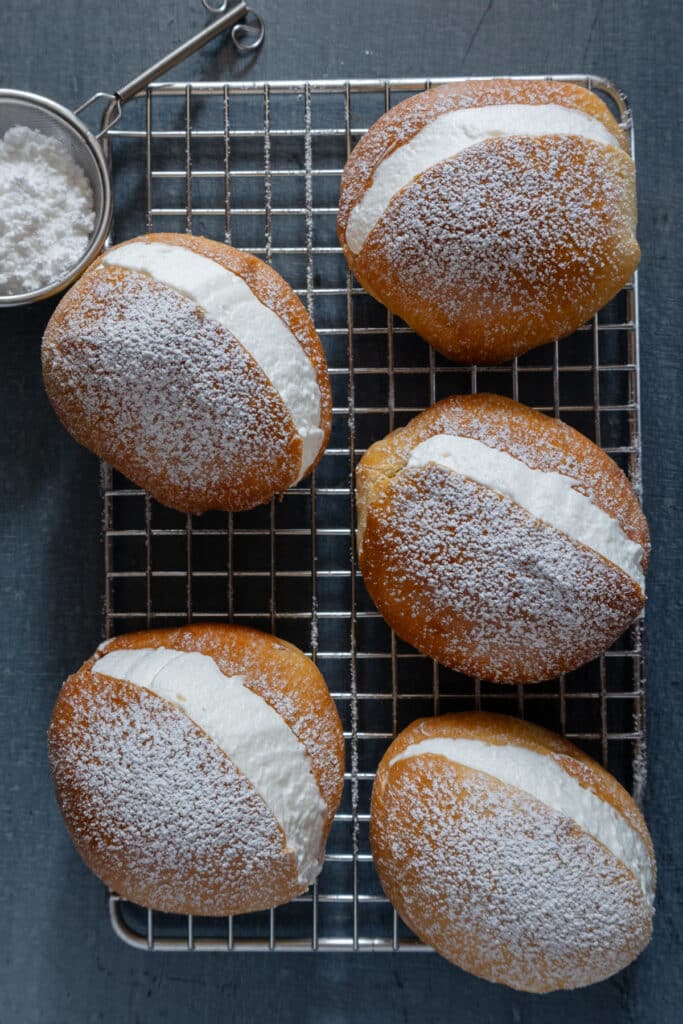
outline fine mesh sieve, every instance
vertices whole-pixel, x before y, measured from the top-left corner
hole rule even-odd
[[[81,167],[93,190],[95,223],[87,248],[76,265],[66,269],[63,277],[39,289],[16,295],[0,295],[0,306],[11,306],[25,304],[54,295],[75,281],[102,249],[110,229],[112,217],[112,196],[108,168],[99,144],[81,121],[66,108],[40,95],[4,89],[0,89],[0,138],[10,128],[16,125],[26,126],[56,139],[65,146],[73,160]]]
[[[242,1],[227,10],[227,0],[215,7],[203,0],[204,6],[213,13],[222,12],[211,24],[114,93],[97,93],[73,112],[50,99],[37,94],[8,89],[0,89],[0,139],[10,127],[22,126],[37,130],[63,144],[75,162],[81,167],[93,190],[95,224],[86,249],[78,263],[65,269],[63,276],[39,289],[17,295],[0,295],[0,306],[19,306],[43,299],[60,292],[76,280],[96,257],[104,246],[110,230],[113,213],[113,204],[109,170],[99,139],[120,119],[122,106],[143,88],[224,31],[230,28],[234,45],[242,52],[256,50],[264,38],[264,22]],[[95,137],[77,115],[99,99],[108,100],[102,131]]]

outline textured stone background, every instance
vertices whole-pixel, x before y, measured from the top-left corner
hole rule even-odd
[[[683,651],[681,627],[681,356],[680,216],[677,119],[683,102],[679,69],[681,10],[675,0],[591,2],[394,0],[318,0],[253,0],[269,26],[266,43],[256,59],[235,58],[226,42],[213,44],[174,74],[182,79],[415,76],[591,72],[609,77],[628,93],[635,111],[640,200],[642,364],[646,510],[652,526],[654,550],[649,591],[649,781],[646,809],[659,857],[660,883],[654,942],[638,963],[612,981],[578,993],[529,998],[479,982],[432,956],[187,956],[138,954],[116,941],[106,920],[103,890],[88,874],[73,853],[53,802],[43,740],[57,686],[99,640],[102,585],[97,461],[66,437],[48,407],[40,383],[39,338],[53,305],[0,313],[0,460],[0,580],[3,613],[0,720],[0,925],[0,1021],[16,1024],[110,1021],[306,1021],[541,1022],[673,1022],[681,1019],[681,765],[679,753]],[[96,90],[115,88],[205,23],[200,0],[119,0],[113,5],[81,0],[4,0],[0,17],[0,85],[43,92],[73,106]]]

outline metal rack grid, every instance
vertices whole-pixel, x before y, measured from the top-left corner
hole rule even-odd
[[[603,446],[627,472],[637,492],[641,491],[637,296],[636,281],[570,339],[545,346],[502,367],[459,367],[445,361],[356,285],[347,268],[334,231],[340,172],[354,143],[383,111],[407,96],[447,80],[423,80],[168,84],[152,86],[125,108],[123,120],[106,139],[115,179],[118,239],[151,230],[193,231],[248,249],[275,265],[307,304],[325,346],[333,388],[333,429],[328,451],[314,475],[276,501],[248,513],[187,516],[163,508],[105,465],[103,471],[107,636],[130,629],[178,624],[188,620],[239,621],[270,631],[297,644],[317,662],[340,709],[347,742],[347,773],[342,803],[331,832],[324,871],[311,891],[283,908],[233,919],[179,918],[146,911],[109,894],[109,912],[115,932],[133,947],[165,950],[425,950],[402,923],[383,896],[372,865],[368,839],[369,802],[375,766],[395,733],[418,716],[480,707],[520,715],[567,735],[607,766],[639,797],[644,780],[644,677],[640,620],[604,657],[554,682],[516,688],[479,683],[438,666],[395,638],[371,604],[357,569],[354,545],[354,466],[370,443],[448,393],[487,390],[506,394],[566,420]],[[599,92],[632,135],[627,99],[606,80],[583,76],[559,76]]]

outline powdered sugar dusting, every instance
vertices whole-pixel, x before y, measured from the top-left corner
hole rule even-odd
[[[247,687],[243,676],[222,674],[213,659],[196,651],[170,650],[162,646],[154,648],[115,649],[94,662],[93,672],[142,686],[174,704],[208,735],[224,751],[260,794],[285,834],[288,846],[296,855],[300,881],[308,885],[321,873],[326,805],[321,796],[306,750],[280,715],[263,699]]]
[[[415,136],[385,156],[375,169],[372,182],[351,210],[346,228],[346,242],[354,253],[359,252],[372,229],[384,212],[395,194],[430,167],[445,159],[451,158],[470,146],[494,138],[516,134],[530,136],[553,135],[575,135],[609,146],[619,145],[615,136],[600,120],[574,108],[552,103],[538,104],[523,103],[462,108],[443,113],[429,121]]]
[[[390,767],[398,761],[430,754],[440,755],[456,763],[485,773],[528,794],[563,816],[572,820],[611,851],[637,879],[648,901],[652,904],[654,899],[654,873],[649,849],[640,834],[610,802],[595,793],[590,785],[586,786],[564,769],[563,761],[548,752],[541,753],[522,744],[507,743],[502,744],[466,737],[435,736],[411,744],[390,760]]]
[[[574,479],[555,472],[530,469],[525,463],[494,447],[490,447],[475,439],[448,434],[437,434],[417,445],[410,454],[407,468],[415,468],[433,462],[488,487],[514,501],[536,518],[556,528],[611,561],[629,575],[644,590],[644,577],[642,569],[643,548],[629,539],[614,519],[573,487]]]
[[[646,554],[650,551],[646,524],[638,502],[626,477],[612,459],[566,423],[534,412],[517,402],[495,395],[480,394],[468,396],[455,396],[441,401],[410,422],[409,426],[390,435],[398,442],[402,465],[409,461],[411,451],[419,443],[441,433],[471,438],[492,449],[499,449],[534,470],[558,474],[572,479],[574,488],[617,521],[627,537],[643,546]]]
[[[270,705],[286,722],[294,734],[306,749],[331,816],[338,803],[342,783],[343,751],[342,729],[338,713],[322,678],[317,692],[290,685],[293,672],[284,673],[276,658],[264,660],[264,641],[271,645],[274,651],[290,649],[275,638],[255,631],[240,632],[239,666],[227,650],[222,652],[217,645],[213,628],[194,625],[157,633],[159,643],[188,650],[194,650],[213,658],[221,671],[228,676],[237,671],[245,677],[245,685]],[[297,651],[297,656],[304,657]]]
[[[634,877],[622,869],[608,850],[568,820],[528,796],[437,757],[425,757],[393,767],[384,787],[381,818],[373,817],[373,850],[379,875],[401,915],[419,936],[454,962],[487,979],[532,992],[579,987],[604,979],[626,966],[648,942],[651,927],[649,907]]]
[[[66,316],[53,318],[42,347],[47,390],[61,418],[75,437],[166,504],[192,511],[230,507],[248,507],[291,485],[299,470],[301,448],[292,422],[261,369],[225,329],[204,317],[191,301],[146,276],[98,270],[88,276],[88,288],[82,288]]]
[[[145,690],[95,677],[88,689],[73,684],[73,676],[62,691],[59,739],[51,732],[50,753],[60,805],[79,849],[99,876],[129,899],[173,913],[193,906],[194,912],[219,914],[254,909],[255,893],[261,908],[279,901],[282,891],[297,892],[295,859],[286,850],[281,830],[257,793],[219,748],[179,710]]]
[[[302,459],[299,476],[304,475],[318,456],[323,438],[320,427],[321,397],[315,370],[301,345],[278,315],[268,306],[263,304],[242,278],[216,261],[187,247],[160,242],[133,242],[112,249],[103,259],[103,264],[118,266],[148,274],[154,279],[173,288],[195,303],[208,318],[220,324],[239,341],[256,361],[280,395],[302,440]]]
[[[588,549],[578,545],[554,529],[532,518],[514,502],[432,463],[418,470],[405,470],[393,479],[388,498],[370,511],[361,555],[363,574],[373,599],[394,628],[422,650],[438,651],[438,659],[469,674],[495,680],[546,679],[590,659],[614,641],[640,609],[641,593],[625,574]],[[382,579],[391,578],[392,588],[384,588]]]
[[[552,136],[539,139],[512,136],[474,145],[460,155],[430,168],[396,195],[369,235],[356,270],[368,288],[428,340],[445,346],[456,325],[462,347],[455,358],[468,357],[467,343],[476,343],[476,361],[500,360],[547,339],[568,334],[617,291],[616,276],[622,266],[628,275],[637,263],[638,249],[634,239],[632,163],[622,151],[573,137]],[[496,348],[505,343],[505,356]]]
[[[470,109],[503,104],[556,104],[579,111],[600,119],[613,132],[616,144],[624,145],[623,134],[606,106],[595,95],[580,87],[556,81],[495,79],[490,81],[480,80],[447,84],[421,92],[399,103],[384,114],[358,142],[345,169],[340,200],[340,225],[346,224],[350,210],[370,182],[375,170],[386,156],[410,140],[431,121],[455,110]]]

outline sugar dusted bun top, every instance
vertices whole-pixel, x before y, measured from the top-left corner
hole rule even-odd
[[[363,286],[447,356],[460,362],[499,363],[546,341],[569,334],[610,299],[629,278],[638,264],[634,171],[622,130],[599,97],[577,86],[561,82],[496,80],[453,83],[420,93],[394,106],[371,127],[354,149],[343,173],[337,229],[348,260]]]
[[[422,173],[443,160],[454,157],[470,147],[493,139],[520,136],[531,138],[550,135],[569,136],[590,140],[606,146],[620,146],[623,141],[613,125],[607,126],[603,120],[575,107],[552,102],[534,103],[517,102],[458,107],[438,114],[407,141],[382,159],[376,167],[371,181],[358,201],[351,207],[346,230],[347,243],[352,252],[358,254],[396,195]]]
[[[644,820],[633,800],[611,775],[570,743],[541,728],[502,715],[464,713],[417,721],[397,737],[380,764],[372,799],[371,844],[383,888],[409,926],[447,958],[474,974],[521,990],[540,992],[579,987],[600,981],[626,966],[648,943],[651,931],[656,870],[651,841]]]
[[[605,650],[637,615],[645,600],[644,585],[649,547],[647,524],[629,482],[613,461],[593,443],[566,425],[504,397],[484,394],[446,398],[376,444],[362,457],[357,472],[359,562],[368,591],[387,621],[403,639],[452,668],[490,681],[525,682],[548,678],[576,667]]]
[[[109,250],[61,301],[46,331],[43,346],[44,377],[48,394],[65,427],[79,440],[164,503],[185,511],[247,508],[269,499],[306,475],[321,457],[330,431],[331,398],[324,355],[312,323],[295,294],[276,272],[254,257],[208,239],[160,233],[132,240]]]
[[[390,759],[390,767],[399,761],[432,755],[484,774],[523,792],[576,824],[609,850],[636,879],[648,904],[652,907],[654,900],[654,870],[651,847],[642,836],[614,806],[580,783],[557,759],[524,744],[492,742],[481,738],[437,736],[417,739]]]
[[[254,630],[228,626],[200,625],[125,635],[108,642],[66,682],[57,701],[50,730],[49,747],[58,799],[75,844],[88,865],[120,895],[154,909],[203,914],[241,913],[279,904],[307,889],[322,868],[325,842],[343,783],[343,735],[336,710],[318,670],[296,648]]]
[[[518,456],[474,438],[448,433],[439,433],[418,443],[411,451],[406,468],[417,471],[433,465],[463,476],[511,500],[537,519],[587,547],[621,569],[644,591],[645,581],[643,567],[645,552],[642,544],[628,536],[616,518],[576,487],[576,478],[550,469],[531,468]]]
[[[309,885],[319,873],[326,807],[311,769],[307,752],[280,714],[246,685],[244,676],[223,674],[210,655],[162,646],[145,648],[121,648],[105,651],[92,667],[94,675],[123,681],[147,689],[178,707],[227,755],[258,792],[285,833],[287,844],[296,857],[298,877],[302,884]]]

